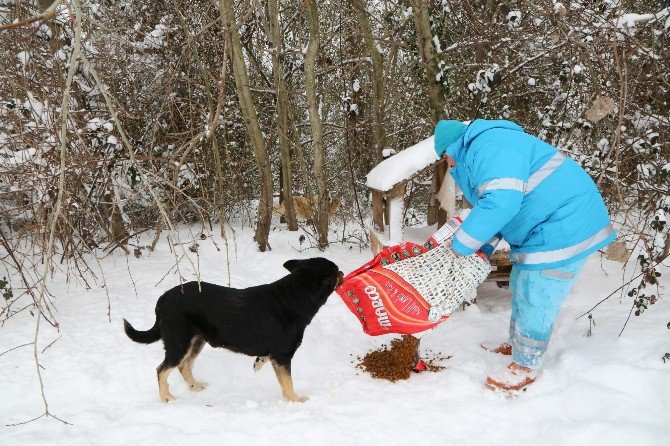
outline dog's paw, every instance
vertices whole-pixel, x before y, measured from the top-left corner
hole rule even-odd
[[[303,403],[307,401],[308,401],[309,398],[307,397],[301,397],[296,395],[296,396],[291,398],[287,398],[290,402]]]
[[[168,393],[160,395],[160,398],[161,402],[166,403],[167,403],[175,399],[175,398],[172,394]]]
[[[208,383],[204,382],[193,382],[195,383],[189,385],[190,390],[194,392],[199,392],[207,388],[208,387]]]

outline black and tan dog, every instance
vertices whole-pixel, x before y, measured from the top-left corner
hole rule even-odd
[[[138,343],[152,343],[162,339],[165,347],[165,359],[157,368],[160,400],[166,403],[174,398],[169,391],[167,380],[171,371],[177,367],[192,391],[199,391],[207,387],[205,383],[197,382],[191,373],[194,361],[206,343],[213,347],[221,347],[235,352],[257,357],[253,369],[258,370],[267,360],[272,363],[284,397],[291,401],[304,402],[306,398],[298,397],[294,392],[291,374],[291,360],[302,341],[304,330],[335,288],[342,283],[343,274],[333,262],[323,258],[313,258],[304,260],[289,260],[282,265],[291,273],[273,283],[242,289],[235,289],[202,282],[191,282],[173,288],[162,295],[156,305],[156,321],[153,327],[147,331],[137,331],[124,319],[125,331],[129,338]]]

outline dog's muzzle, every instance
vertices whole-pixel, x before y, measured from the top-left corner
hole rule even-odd
[[[342,271],[338,271],[338,275],[336,283],[335,288],[336,289],[344,283],[344,275]]]

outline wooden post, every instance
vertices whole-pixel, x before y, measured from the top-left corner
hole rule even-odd
[[[402,182],[396,186],[387,193],[387,197],[389,208],[389,240],[393,243],[399,243],[403,241],[404,235],[404,223],[403,219],[404,213],[404,195],[406,186],[406,182]]]
[[[433,169],[433,174],[429,191],[429,199],[427,213],[427,225],[429,226],[433,225],[437,223],[438,215],[438,211],[439,205],[437,202],[436,195],[440,189],[437,186],[437,180],[438,180],[435,169]]]
[[[442,162],[437,165],[434,170],[435,173],[433,174],[437,176],[437,191],[439,191],[444,181],[448,181],[452,177],[449,175],[447,175],[447,162]],[[440,206],[437,213],[437,222],[439,228],[444,225],[449,217],[446,211]],[[445,178],[448,176],[450,178]]]
[[[374,257],[375,256],[383,249],[384,249],[384,245],[382,241],[380,240],[377,232],[373,230],[370,231],[371,251]]]
[[[384,232],[384,215],[383,196],[382,192],[376,190],[372,190],[372,196],[373,218],[373,223],[374,229],[382,233]]]

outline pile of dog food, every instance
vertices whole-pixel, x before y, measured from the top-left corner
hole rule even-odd
[[[413,370],[417,360],[417,356],[419,341],[416,337],[410,335],[406,335],[392,340],[390,346],[383,345],[380,349],[369,352],[365,356],[356,358],[358,362],[356,366],[359,369],[368,373],[375,379],[384,379],[392,382],[408,379]],[[440,351],[436,354],[431,351],[426,351],[421,358],[426,365],[426,371],[435,372],[444,369],[444,367],[436,363],[449,358],[452,356],[444,357]]]

